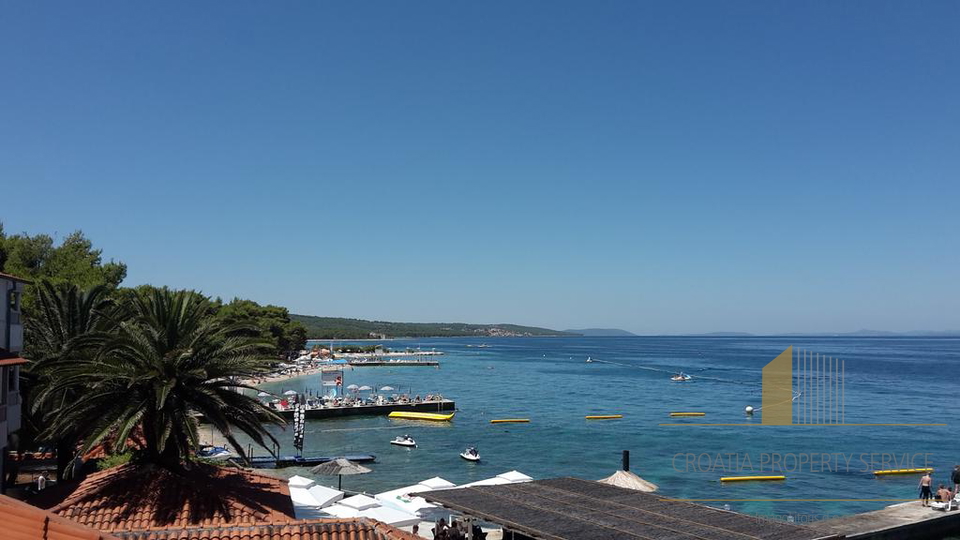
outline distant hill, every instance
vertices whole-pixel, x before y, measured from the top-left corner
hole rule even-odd
[[[750,333],[744,332],[724,332],[714,332],[698,334],[686,334],[686,336],[693,337],[749,337],[755,335]]]
[[[589,328],[585,329],[574,329],[564,330],[564,333],[574,335],[578,334],[587,337],[625,337],[636,336],[636,334],[620,329],[598,328]]]
[[[405,323],[342,318],[325,317],[291,314],[289,319],[302,323],[307,329],[308,339],[354,339],[415,337],[519,337],[542,336],[564,336],[573,334],[544,328],[523,326],[511,324],[424,323]]]

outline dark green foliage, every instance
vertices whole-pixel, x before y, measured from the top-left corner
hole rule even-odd
[[[65,237],[59,246],[55,246],[53,238],[45,234],[31,235],[23,234],[5,236],[0,226],[0,271],[30,280],[46,279],[55,283],[68,282],[84,287],[103,285],[110,287],[117,287],[126,275],[126,264],[112,261],[104,263],[101,256],[102,250],[94,249],[91,241],[85,237],[81,231],[76,231]]]
[[[309,339],[364,339],[383,335],[387,337],[444,337],[467,336],[552,336],[575,335],[548,329],[507,324],[493,324],[483,325],[459,323],[401,323],[340,318],[320,317],[291,314],[290,319],[304,324]]]
[[[271,305],[262,306],[253,301],[235,298],[230,303],[222,305],[216,304],[218,308],[216,312],[218,318],[228,324],[243,324],[254,327],[255,331],[252,335],[270,343],[278,353],[303,349],[305,345],[307,333],[305,328],[301,323],[292,321],[287,308]]]
[[[48,366],[56,372],[36,396],[37,403],[54,403],[46,416],[47,428],[42,435],[53,440],[72,435],[83,441],[82,453],[104,442],[114,448],[122,448],[131,437],[142,446],[140,454],[143,460],[175,470],[191,460],[199,443],[197,413],[202,414],[242,456],[244,450],[234,437],[235,428],[262,446],[273,437],[264,429],[264,423],[280,424],[284,421],[254,398],[236,391],[247,387],[239,380],[257,376],[268,368],[262,353],[267,344],[245,335],[251,328],[240,325],[229,325],[211,314],[209,300],[195,292],[163,289],[145,289],[125,296],[119,307],[123,312],[112,328],[91,332],[70,341],[63,357],[71,360]],[[75,399],[57,402],[56,396],[72,391]]]

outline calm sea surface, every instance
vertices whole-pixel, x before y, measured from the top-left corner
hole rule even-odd
[[[597,480],[619,469],[621,450],[631,450],[631,471],[659,485],[661,494],[680,498],[729,500],[705,503],[748,513],[821,517],[878,509],[893,501],[818,501],[814,499],[908,499],[916,496],[918,476],[877,479],[868,471],[894,456],[887,468],[928,464],[936,469],[935,482],[946,482],[960,455],[956,409],[960,390],[960,339],[787,337],[779,338],[741,338],[634,337],[630,338],[538,338],[394,340],[383,343],[393,350],[414,347],[443,351],[440,368],[408,367],[347,368],[344,385],[391,386],[420,395],[439,392],[457,402],[458,412],[452,423],[410,422],[377,417],[307,421],[304,454],[372,453],[378,457],[371,474],[344,478],[344,488],[377,492],[406,485],[438,475],[459,485],[515,469],[538,479],[567,475]],[[844,419],[847,424],[943,423],[947,426],[760,426],[762,412],[748,420],[743,408],[761,406],[761,368],[790,345],[844,360]],[[719,484],[720,476],[770,473],[776,455],[787,481],[774,483]],[[270,392],[319,390],[319,375],[265,385]],[[415,450],[392,446],[389,440],[407,432],[420,443]],[[457,454],[470,445],[478,446],[483,461],[469,464]],[[286,454],[293,453],[291,430],[275,430]],[[703,411],[704,418],[670,420],[669,411]],[[669,376],[678,369],[698,377],[688,383],[671,383]],[[490,425],[491,418],[530,418],[530,424]],[[623,414],[623,420],[585,421],[588,414]],[[743,426],[696,426],[705,423],[755,424]],[[306,474],[305,469],[285,469],[286,474]],[[814,463],[796,464],[815,453]],[[603,362],[585,363],[588,356]]]

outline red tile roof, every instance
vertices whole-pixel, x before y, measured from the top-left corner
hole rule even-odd
[[[10,352],[3,348],[0,348],[0,366],[14,365],[23,364],[29,362],[28,360],[23,358],[19,357],[18,353],[14,353]]]
[[[303,521],[292,523],[265,523],[254,525],[195,528],[151,530],[118,533],[125,540],[421,540],[419,537],[377,521],[366,519],[330,519]]]
[[[2,537],[6,540],[120,540],[116,537],[75,523],[49,512],[0,494],[0,515],[2,515]]]
[[[178,474],[155,467],[128,464],[90,475],[70,492],[57,494],[48,489],[37,500],[40,505],[44,499],[53,513],[125,539],[140,540],[418,540],[416,536],[379,522],[365,519],[347,520],[340,519],[296,521],[287,483],[283,480],[252,472],[197,463],[186,474]]]
[[[127,464],[90,475],[69,493],[50,500],[46,493],[43,498],[54,505],[49,509],[62,517],[108,532],[157,528],[212,527],[226,525],[251,525],[266,522],[293,521],[294,511],[286,483],[282,480],[251,472],[196,463],[190,471],[179,474],[156,467]]]

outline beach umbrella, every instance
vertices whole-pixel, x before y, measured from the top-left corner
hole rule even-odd
[[[259,397],[267,397],[273,395],[269,393],[261,391],[256,395]]]
[[[355,384],[352,384],[346,387],[349,390],[356,390],[360,387],[359,386]]]
[[[369,386],[365,385],[358,388],[358,391],[368,391],[373,390],[373,388]]]
[[[283,393],[283,394],[288,396],[297,395],[298,393],[297,391],[293,390],[288,390]]]
[[[391,391],[395,390],[395,388],[390,386],[385,386],[380,388],[381,391]]]
[[[599,480],[599,482],[624,488],[647,492],[653,492],[659,489],[657,485],[645,480],[633,473],[628,471],[619,470],[612,475],[606,478]]]
[[[338,475],[338,491],[342,485],[342,475],[349,475],[364,474],[372,472],[372,470],[356,463],[350,461],[345,458],[339,458],[323,463],[311,469],[310,473],[320,475],[329,476]]]

